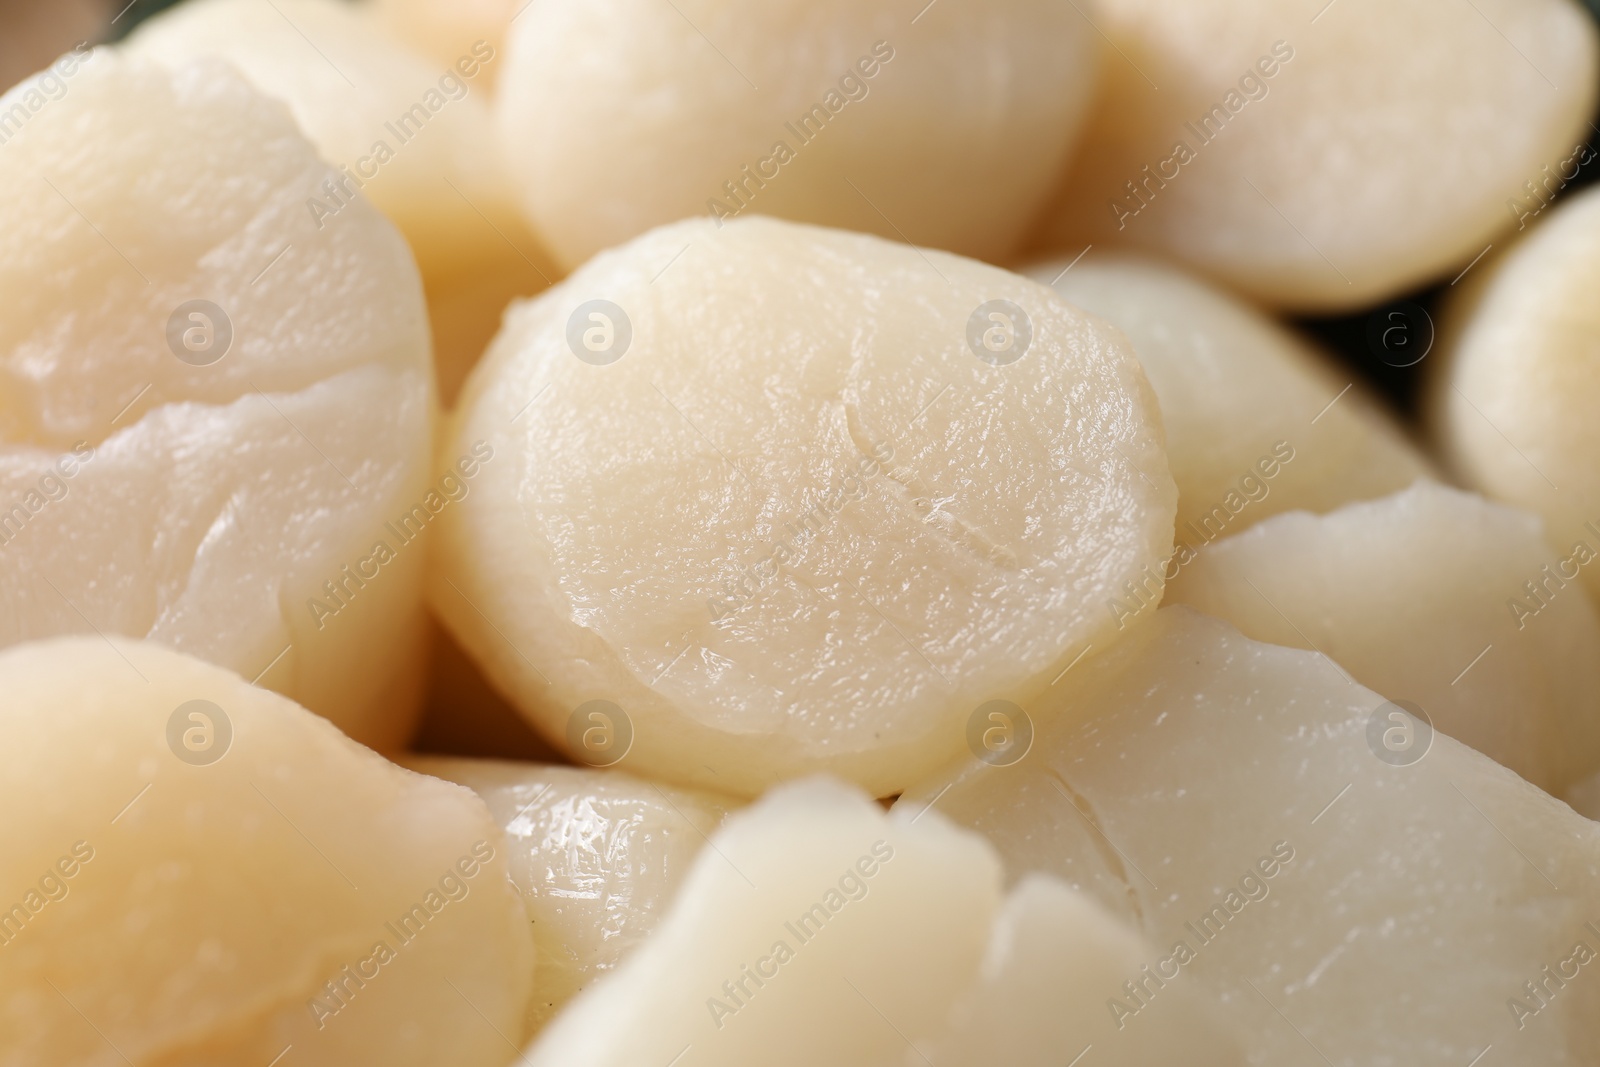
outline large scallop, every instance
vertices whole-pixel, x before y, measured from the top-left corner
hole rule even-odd
[[[432,600],[441,617],[530,721],[580,759],[745,795],[788,776],[828,769],[886,796],[959,750],[981,706],[1045,690],[1073,657],[1114,642],[1123,628],[1105,609],[1108,596],[1170,554],[1174,500],[1154,398],[1124,337],[1036,283],[979,263],[868,237],[755,217],[721,226],[695,220],[657,230],[599,258],[546,295],[518,307],[468,386],[441,448],[441,469],[481,446],[492,451],[470,495],[447,511]]]
[[[6,743],[0,747],[0,805],[13,814],[0,835],[0,1062],[7,1067],[161,1063],[179,1067],[286,1062],[322,1067],[379,1062],[399,1067],[503,1067],[520,1033],[533,973],[532,938],[508,870],[507,844],[491,814],[470,791],[398,768],[279,695],[254,687],[227,671],[149,643],[91,636],[28,644],[0,652]]]
[[[433,396],[426,314],[417,271],[399,233],[364,200],[350,202],[335,226],[316,226],[304,205],[336,177],[284,111],[216,60],[173,70],[96,49],[51,100],[40,77],[0,98],[0,111],[44,100],[0,151],[0,290],[12,294],[0,307],[0,644],[66,633],[115,633],[152,639],[231,668],[320,712],[365,744],[395,748],[409,735],[420,699],[423,559],[412,510],[438,495],[429,485]]]

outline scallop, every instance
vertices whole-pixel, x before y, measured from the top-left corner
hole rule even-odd
[[[425,309],[417,272],[398,232],[363,200],[349,204],[336,226],[317,227],[303,205],[336,177],[283,111],[217,61],[172,70],[96,49],[55,99],[47,99],[0,151],[0,289],[18,296],[0,311],[0,646],[67,633],[143,636],[227,667],[327,716],[358,741],[392,749],[410,734],[420,698],[423,550],[414,540],[429,521],[433,392]],[[0,98],[0,112],[46,87],[36,78]]]
[[[1502,763],[1553,794],[1600,768],[1600,621],[1587,596],[1575,585],[1563,591],[1538,518],[1435,483],[1423,483],[1378,501],[1353,504],[1321,517],[1300,513],[1282,515],[1204,549],[1167,589],[1167,599],[1226,620],[1254,639],[1323,653],[1333,670],[1387,697],[1419,706],[1437,729]]]
[[[1465,6],[1421,0],[1098,0],[1093,16],[1110,47],[1102,93],[1057,206],[1045,225],[1044,242],[1076,253],[1086,242],[1134,246],[1174,257],[1262,303],[1303,313],[1357,310],[1438,279],[1448,281],[1518,221],[1520,213],[1576,174],[1595,101],[1600,51],[1591,18],[1574,0],[1476,0]]]
[[[1449,307],[1441,337],[1442,358],[1433,369],[1426,400],[1433,436],[1445,461],[1465,483],[1493,498],[1540,514],[1559,558],[1557,583],[1578,582],[1600,596],[1600,569],[1590,565],[1600,552],[1600,436],[1590,402],[1600,389],[1600,307],[1594,297],[1600,282],[1600,192],[1590,190],[1531,222],[1522,238],[1481,264]]]
[[[470,494],[444,513],[432,602],[443,621],[529,720],[579,761],[746,796],[805,772],[829,771],[887,796],[958,752],[982,706],[1045,690],[1072,658],[1118,639],[1125,621],[1106,613],[1107,598],[1170,554],[1174,500],[1154,398],[1124,337],[1038,284],[986,265],[868,237],[755,217],[722,225],[696,219],[655,231],[599,258],[546,295],[515,308],[446,430],[440,469],[480,446],[488,452]]]
[[[526,217],[567,269],[655,227],[693,216],[722,221],[754,213],[872,233],[996,261],[1016,250],[1054,189],[1088,110],[1098,72],[1098,37],[1074,5],[1040,0],[992,0],[982,5],[951,3],[894,9],[842,0],[777,0],[749,9],[706,0],[606,0],[596,3],[532,0],[514,17],[497,91],[499,128]]]
[[[321,230],[342,225],[347,208],[365,198],[382,210],[406,236],[422,274],[429,303],[441,395],[448,403],[497,330],[503,310],[513,297],[533,294],[548,286],[558,271],[520,220],[490,119],[491,73],[505,61],[493,42],[475,37],[447,57],[421,55],[387,33],[367,8],[333,0],[193,0],[145,22],[123,47],[132,54],[175,66],[211,55],[233,63],[260,92],[286,103],[304,133],[336,171],[327,185],[306,192],[300,210]]]
[[[919,782],[896,806],[942,814],[989,837],[1013,879],[1041,871],[1089,894],[1156,947],[1144,970],[1105,1007],[1130,1030],[1157,1017],[1173,991],[1189,989],[1218,1023],[1245,1037],[1248,1063],[1301,1067],[1330,1064],[1461,1065],[1486,1053],[1520,1063],[1584,1065],[1600,1054],[1600,982],[1593,981],[1600,936],[1600,828],[1501,766],[1428,726],[1424,718],[1341,676],[1317,653],[1262,644],[1184,606],[1161,609],[1118,646],[1073,668],[1051,700],[1030,709],[1038,731],[1026,757],[1005,767],[973,760]]]
[[[508,875],[509,851],[498,825],[471,791],[397,768],[282,696],[253,687],[233,673],[150,643],[89,635],[28,644],[0,652],[0,690],[5,693],[6,743],[0,750],[0,804],[27,817],[7,820],[0,876],[0,1063],[88,1067],[107,1063],[268,1064],[276,1058],[317,1067],[363,1063],[502,1067],[520,1034],[534,970],[527,922]]]

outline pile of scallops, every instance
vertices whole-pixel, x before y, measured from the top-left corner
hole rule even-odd
[[[187,0],[106,45],[85,41],[0,95],[0,1067],[1594,1067],[1600,1063],[1600,223],[1600,189],[1580,190],[1599,152],[1600,32],[1578,0],[588,0]],[[1363,324],[1373,365],[1415,385],[1415,420],[1291,324],[1311,316]]]

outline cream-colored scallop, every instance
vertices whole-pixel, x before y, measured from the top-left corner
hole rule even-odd
[[[353,203],[335,226],[317,229],[303,205],[332,174],[283,111],[218,62],[170,70],[98,50],[0,151],[0,290],[10,294],[0,313],[0,646],[63,633],[116,633],[153,639],[236,670],[311,707],[366,744],[397,747],[410,731],[418,699],[423,551],[390,534],[385,524],[425,496],[430,465],[432,389],[422,288],[399,233],[365,202]],[[0,100],[0,112],[26,99],[38,83],[28,81]]]
[[[1096,35],[1074,6],[1039,0],[947,0],[922,12],[843,0],[774,0],[754,9],[703,0],[606,0],[594,3],[532,0],[512,23],[497,99],[500,130],[526,216],[561,263],[569,268],[654,227],[681,219],[758,213],[865,232],[997,261],[1015,248],[1055,187],[1088,108],[1098,66]]]
[[[509,872],[522,897],[537,952],[536,980],[527,1018],[529,1034],[540,1030],[572,997],[623,962],[655,928],[705,842],[737,801],[708,792],[659,785],[619,772],[499,761],[414,757],[406,761],[410,768],[472,788],[485,802],[507,836]]]
[[[358,1064],[501,1067],[521,1027],[534,965],[527,923],[507,873],[507,847],[490,813],[469,791],[394,767],[279,695],[249,685],[235,674],[148,643],[83,636],[30,644],[0,652],[0,691],[5,694],[5,744],[0,747],[0,807],[9,812],[0,861],[0,1063],[8,1067],[95,1067],[111,1063],[172,1065],[267,1064],[278,1058],[313,1067]]]
[[[1167,435],[1169,460],[1179,492],[1176,540],[1192,549],[1287,510],[1327,511],[1347,502],[1387,495],[1433,473],[1430,462],[1408,442],[1392,418],[1367,396],[1364,388],[1312,346],[1234,296],[1161,261],[1134,254],[1116,252],[1040,263],[1025,273],[1053,287],[1064,299],[1110,321],[1127,334],[1159,400]]]
[[[1093,18],[1110,43],[1101,95],[1059,203],[1044,227],[1047,243],[1076,252],[1086,243],[1133,245],[1170,255],[1267,304],[1304,311],[1352,310],[1458,271],[1516,221],[1508,202],[1532,201],[1530,188],[1567,166],[1585,138],[1596,95],[1597,45],[1592,21],[1574,0],[1475,0],[1467,6],[1426,0],[1342,0],[1324,5],[1292,0],[1096,0]]]
[[[1558,561],[1546,546],[1538,518],[1454,489],[1421,482],[1413,488],[1380,500],[1354,504],[1320,517],[1298,512],[1279,516],[1203,550],[1167,588],[1167,599],[1226,620],[1255,640],[1322,652],[1333,660],[1329,667],[1390,698],[1417,703],[1441,732],[1477,749],[1554,794],[1600,768],[1600,621],[1592,604],[1575,584],[1562,593],[1549,579]],[[1544,586],[1543,606],[1527,591]]]
[[[1430,382],[1428,402],[1433,434],[1444,460],[1464,482],[1491,497],[1541,514],[1566,579],[1577,573],[1592,595],[1600,596],[1600,568],[1591,563],[1600,553],[1600,423],[1594,416],[1594,401],[1600,394],[1600,266],[1600,191],[1590,190],[1544,215],[1521,241],[1479,265],[1448,313],[1442,337],[1443,356]]]
[[[830,770],[887,796],[963,748],[969,717],[989,699],[1021,699],[1048,686],[1070,658],[1121,633],[1104,604],[1126,582],[1170,554],[1174,498],[1154,399],[1123,336],[1033,282],[978,263],[864,236],[754,217],[718,226],[699,220],[663,228],[602,256],[540,299],[519,306],[464,393],[440,456],[462,456],[474,441],[493,449],[468,497],[445,512],[433,602],[440,616],[535,726],[581,760],[745,795],[802,772]],[[592,733],[604,760],[578,743]]]
[[[488,73],[504,61],[493,44],[475,39],[446,59],[421,56],[382,30],[370,12],[336,0],[192,0],[143,24],[123,47],[134,54],[177,66],[203,56],[218,56],[237,66],[260,91],[286,103],[308,138],[337,170],[325,187],[307,191],[300,208],[319,230],[343,225],[348,206],[364,196],[390,217],[410,243],[423,277],[432,315],[441,395],[449,402],[493,335],[509,300],[545,289],[557,272],[520,221],[490,121]]]
[[[1000,894],[1001,871],[993,852],[978,836],[957,830],[937,815],[918,820],[889,816],[868,797],[831,780],[813,779],[783,786],[756,804],[730,817],[698,857],[668,911],[650,937],[616,970],[581,995],[544,1032],[527,1054],[528,1067],[625,1067],[678,1060],[677,1067],[749,1064],[802,1067],[831,1063],[898,1065],[918,1047],[909,1044],[937,1032],[980,963]]]
[[[1250,1064],[1321,1067],[1330,1063],[1463,1065],[1484,1054],[1511,1062],[1579,1067],[1600,1057],[1600,955],[1600,829],[1504,768],[1440,733],[1431,735],[1379,695],[1339,676],[1318,654],[1257,643],[1183,606],[1161,609],[1123,643],[1069,671],[1051,700],[1032,709],[1041,728],[1026,758],[1004,769],[973,762],[923,781],[897,804],[914,812],[928,807],[989,836],[1014,878],[1030,870],[1054,874],[1130,922],[1157,948],[1151,971],[1180,974],[1170,986],[1191,989],[1219,1022],[1245,1037]],[[1144,984],[1107,1007],[1132,1029],[1159,1012],[1171,988]]]
[[[375,13],[388,29],[416,50],[442,63],[451,64],[477,42],[483,41],[502,54],[508,27],[526,5],[526,0],[369,0]],[[492,65],[482,72],[487,84],[492,86],[499,73],[499,65]]]

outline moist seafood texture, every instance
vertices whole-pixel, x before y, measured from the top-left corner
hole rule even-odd
[[[1028,756],[1009,768],[967,765],[928,779],[896,805],[934,810],[989,836],[1013,877],[1030,870],[1055,874],[1134,924],[1157,950],[1147,962],[1157,978],[1111,1008],[1132,1030],[1180,987],[1196,992],[1219,1021],[1246,1037],[1250,1064],[1303,1067],[1328,1063],[1460,1067],[1491,1046],[1509,1062],[1576,1067],[1600,1057],[1600,982],[1566,980],[1600,942],[1600,828],[1502,767],[1442,734],[1427,735],[1379,695],[1345,680],[1315,653],[1261,644],[1185,607],[1161,609],[1123,643],[1069,671],[1049,705],[1033,708],[1041,727]],[[1558,977],[1538,996],[1525,984],[1546,982],[1546,966]]]
[[[1298,509],[1323,512],[1348,502],[1386,495],[1432,474],[1431,463],[1409,443],[1392,418],[1324,354],[1238,298],[1161,261],[1137,254],[1110,252],[1045,262],[1026,271],[1028,276],[1052,286],[1065,300],[1104,318],[1127,334],[1160,402],[1173,476],[1179,490],[1177,541],[1193,549],[1280,512]]]
[[[413,757],[406,762],[412,769],[470,787],[485,801],[507,837],[509,872],[521,895],[537,951],[536,983],[528,1014],[528,1033],[537,1032],[579,991],[619,965],[654,928],[682,882],[699,850],[737,801],[708,792],[663,786],[619,772],[499,761]]]
[[[1135,1025],[1128,1025],[1106,1009],[1109,1001],[1124,994],[1125,981],[1147,981],[1141,970],[1156,954],[1131,928],[1087,897],[1051,877],[1035,874],[1023,878],[998,912],[984,960],[971,987],[956,1001],[949,1030],[933,1042],[926,1061],[934,1067],[1063,1067],[1093,1048],[1096,1062],[1111,1067],[1142,1067],[1180,1063],[1192,1067],[1234,1067],[1245,1063],[1239,1041],[1226,1034],[1188,989],[1176,989]]]
[[[519,1034],[533,970],[527,922],[507,875],[506,845],[488,811],[470,791],[396,768],[282,697],[218,668],[148,643],[84,636],[31,644],[0,652],[0,692],[5,693],[6,743],[0,750],[0,804],[9,812],[0,862],[6,912],[0,930],[0,1063],[8,1067],[97,1067],[110,1062],[165,1065],[268,1064],[292,1045],[293,1062],[321,1067],[361,1064],[498,1067],[509,1059],[503,1036]]]
[[[1533,511],[1544,518],[1548,537],[1561,558],[1558,578],[1550,592],[1575,579],[1600,596],[1600,568],[1592,565],[1600,550],[1600,433],[1592,402],[1600,387],[1600,271],[1600,191],[1588,191],[1547,214],[1501,256],[1483,262],[1448,313],[1442,344],[1445,356],[1435,367],[1428,397],[1433,433],[1443,457],[1465,483],[1492,497]]]
[[[654,227],[690,216],[764,214],[871,233],[992,260],[1013,252],[1055,188],[1088,109],[1098,69],[1097,35],[1074,5],[1041,0],[993,0],[932,6],[911,24],[916,12],[842,0],[774,0],[753,8],[701,0],[604,0],[592,3],[534,0],[512,22],[497,100],[499,127],[527,218],[567,268]]]
[[[385,32],[368,10],[335,0],[192,0],[143,24],[124,47],[134,54],[176,66],[214,55],[234,64],[262,93],[285,102],[304,132],[335,170],[332,186],[307,191],[299,208],[320,230],[347,225],[347,207],[364,196],[391,218],[408,240],[425,281],[436,343],[441,393],[448,403],[494,334],[509,300],[543,290],[558,273],[519,220],[491,121],[487,73],[504,61],[494,45],[475,38],[444,59],[418,54]]]
[[[385,525],[428,490],[432,392],[426,318],[418,277],[399,233],[365,202],[351,203],[337,225],[318,230],[303,205],[332,174],[284,111],[215,60],[171,71],[97,50],[60,97],[34,114],[0,153],[0,291],[28,295],[0,309],[0,645],[59,634],[102,632],[149,638],[228,667],[304,704],[364,743],[397,747],[409,733],[418,697],[423,552],[386,532]],[[0,112],[32,87],[26,82],[0,100]]]
[[[1100,95],[1054,217],[1045,227],[1048,244],[1075,252],[1087,242],[1133,245],[1172,256],[1266,304],[1310,313],[1356,309],[1459,271],[1517,219],[1507,199],[1536,203],[1532,192],[1574,155],[1586,137],[1596,94],[1597,46],[1593,23],[1574,0],[1475,0],[1466,8],[1426,0],[1340,0],[1321,11],[1298,0],[1097,0],[1094,17],[1110,44]]]
[[[1529,595],[1556,564],[1536,517],[1457,490],[1422,482],[1407,491],[1319,516],[1285,514],[1205,549],[1167,588],[1167,599],[1226,620],[1255,640],[1318,651],[1332,659],[1328,667],[1391,699],[1417,703],[1441,732],[1477,749],[1554,794],[1600,768],[1600,624],[1591,601],[1577,589],[1540,604]]]
[[[1170,554],[1174,500],[1154,398],[1123,335],[1033,282],[981,264],[867,237],[755,217],[722,226],[696,220],[664,228],[600,257],[545,296],[514,308],[503,333],[471,379],[439,453],[446,463],[480,441],[493,450],[470,496],[445,511],[432,598],[439,615],[534,724],[581,759],[568,729],[588,701],[608,700],[632,726],[623,769],[743,795],[806,771],[830,770],[887,796],[961,749],[969,716],[985,701],[1036,694],[1089,645],[1106,646],[1122,632],[1104,604],[1117,589]]]
[[[982,958],[992,916],[1001,899],[1001,870],[991,847],[939,818],[891,818],[869,798],[832,780],[810,779],[781,787],[754,806],[730,817],[698,857],[674,902],[650,938],[615,971],[583,994],[545,1030],[526,1056],[529,1067],[631,1067],[681,1058],[676,1067],[729,1067],[757,1062],[778,1067],[808,1067],[824,1063],[901,1064],[909,1042],[937,1031]]]

